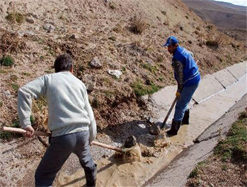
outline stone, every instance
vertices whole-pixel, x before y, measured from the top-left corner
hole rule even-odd
[[[54,31],[55,30],[55,26],[49,23],[47,23],[43,26],[44,30],[46,30],[48,32]]]
[[[29,23],[33,24],[34,23],[34,19],[30,18],[26,18],[26,21]]]
[[[99,57],[95,57],[91,60],[90,64],[91,66],[97,68],[101,68],[102,67],[102,63],[101,62],[98,58]]]
[[[119,70],[108,70],[108,73],[113,76],[115,76],[118,80],[122,74],[123,73]]]

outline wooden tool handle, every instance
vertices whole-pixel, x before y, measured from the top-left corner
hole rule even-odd
[[[174,106],[175,105],[178,98],[177,96],[176,96],[167,114],[163,122],[163,124],[167,124],[166,123],[171,112]]]
[[[110,145],[105,144],[98,142],[92,141],[91,145],[95,145],[100,147],[109,149],[114,150],[119,152],[123,152],[121,153],[126,152],[124,150]]]
[[[125,151],[122,149],[109,145],[98,142],[93,141],[91,144],[94,145],[104,148],[110,149],[113,150],[124,153]],[[8,127],[3,126],[2,129],[4,131],[10,132],[17,133],[25,134],[26,132],[26,130],[20,128]],[[33,133],[37,136],[50,136],[50,133],[48,133],[40,131],[36,131]]]
[[[20,128],[8,127],[3,126],[2,130],[5,131],[9,132],[18,133],[25,134],[26,132],[26,130]],[[36,131],[35,130],[34,135],[39,136],[50,136],[50,133],[48,133],[40,131]]]

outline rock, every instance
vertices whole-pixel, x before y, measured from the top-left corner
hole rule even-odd
[[[79,39],[79,36],[75,34],[73,34],[68,38],[73,39]]]
[[[108,70],[108,72],[109,74],[115,76],[118,80],[122,74],[123,73],[119,70]]]
[[[33,36],[36,34],[34,32],[30,31],[24,31],[18,30],[20,31],[17,31],[19,37],[28,36]]]
[[[101,68],[102,66],[102,64],[98,58],[99,57],[94,57],[90,63],[91,66],[97,68]]]
[[[3,90],[4,95],[9,98],[11,97],[11,92],[8,90],[4,91]]]
[[[45,30],[49,32],[54,31],[55,30],[55,26],[49,23],[47,23],[43,26],[44,30]]]
[[[33,24],[34,22],[35,21],[31,18],[26,18],[26,21],[29,23]]]

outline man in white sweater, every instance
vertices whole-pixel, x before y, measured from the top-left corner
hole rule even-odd
[[[88,97],[85,85],[73,75],[73,64],[72,59],[67,53],[56,58],[54,65],[56,73],[44,75],[30,82],[19,89],[18,94],[18,114],[21,127],[27,131],[26,136],[31,138],[34,134],[34,130],[31,125],[30,119],[32,103],[32,99],[44,96],[47,98],[48,106],[48,127],[52,134],[51,137],[50,144],[35,173],[35,186],[51,186],[56,174],[60,169],[71,153],[75,153],[78,157],[81,165],[84,168],[87,186],[96,186],[96,165],[93,160],[90,151],[90,143],[96,138],[96,124],[93,112],[88,100]]]

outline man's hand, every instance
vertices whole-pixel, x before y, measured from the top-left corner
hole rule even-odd
[[[175,95],[176,95],[177,98],[180,98],[180,94],[181,96],[180,92],[177,91]]]
[[[28,126],[24,129],[26,130],[25,136],[30,138],[33,137],[34,133],[34,128],[33,130],[32,126]]]

